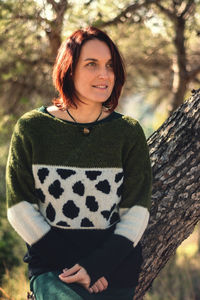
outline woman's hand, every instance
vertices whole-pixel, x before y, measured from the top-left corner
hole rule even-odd
[[[108,282],[105,277],[101,277],[101,278],[97,280],[91,288],[89,288],[89,290],[92,294],[94,292],[96,293],[101,292],[106,289],[107,289],[108,286]]]
[[[72,267],[73,268],[68,269],[64,269],[62,274],[59,275],[60,280],[64,281],[62,282],[71,283],[76,282],[80,284],[86,289],[89,291],[89,288],[91,280],[90,277],[85,269],[78,264],[77,264]]]
[[[78,264],[77,264],[72,267],[73,268],[68,269],[64,269],[62,273],[59,276],[60,280],[64,281],[62,282],[71,283],[76,282],[80,284],[91,293],[95,292],[96,293],[101,292],[107,288],[108,287],[108,283],[105,277],[102,277],[95,282],[92,286],[93,287],[89,288],[91,279],[86,270]]]

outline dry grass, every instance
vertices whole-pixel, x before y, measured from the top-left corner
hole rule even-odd
[[[4,275],[1,289],[0,290],[0,299],[3,300],[25,300],[26,298],[27,291],[29,290],[29,283],[27,279],[26,272],[26,266],[23,265],[17,268],[15,268],[11,271],[6,270],[6,272]]]
[[[198,228],[196,228],[192,235],[179,246],[174,257],[172,257],[165,267],[159,274],[153,283],[152,287],[145,297],[144,296],[145,300],[200,300],[200,255],[198,247],[198,241],[199,235]]]

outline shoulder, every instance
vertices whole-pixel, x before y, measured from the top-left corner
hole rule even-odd
[[[15,127],[20,128],[24,128],[28,126],[34,125],[35,123],[42,122],[45,116],[45,114],[40,111],[40,108],[36,108],[23,114],[18,120]]]
[[[135,119],[135,118],[125,115],[117,113],[120,127],[122,129],[123,127],[125,131],[130,135],[144,136],[144,132],[142,127],[138,120]]]
[[[40,128],[44,128],[46,123],[46,119],[45,114],[40,112],[38,107],[25,113],[18,119],[14,127],[13,131],[13,135],[17,136],[21,136],[25,137],[25,136],[29,137],[33,132],[37,133],[42,129]]]

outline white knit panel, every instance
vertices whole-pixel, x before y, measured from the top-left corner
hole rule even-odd
[[[147,208],[140,206],[136,205],[129,209],[120,209],[121,222],[117,223],[116,228],[114,233],[117,234],[121,235],[127,238],[131,241],[133,242],[133,246],[135,247],[138,243],[142,236],[148,224],[149,218],[149,213]]]
[[[49,224],[56,227],[68,229],[104,229],[109,227],[119,221],[118,205],[121,199],[121,192],[123,180],[123,168],[81,168],[69,166],[47,165],[39,165],[34,164],[32,168],[35,181],[35,186],[39,201],[40,210],[44,217],[47,218]]]
[[[50,229],[50,225],[46,222],[44,218],[39,211],[35,209],[34,205],[31,204],[25,201],[23,201],[8,209],[7,213],[8,219],[10,223],[16,231],[22,238],[24,241],[30,245],[34,244],[36,242],[44,236]]]

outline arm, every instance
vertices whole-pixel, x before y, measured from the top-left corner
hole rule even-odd
[[[85,268],[90,276],[91,280],[91,286],[101,277],[113,272],[117,267],[136,246],[140,240],[147,226],[149,217],[152,177],[148,148],[145,136],[139,123],[136,124],[133,145],[124,161],[124,177],[122,199],[119,205],[119,209],[121,214],[121,219],[118,223],[112,236],[98,249],[91,256],[79,260],[78,264]]]
[[[37,253],[49,261],[53,258],[59,261],[59,257],[55,258],[54,252],[64,251],[62,246],[62,241],[60,238],[59,243],[52,243],[52,240],[58,239],[57,233],[46,221],[38,209],[38,198],[35,191],[34,179],[32,173],[32,154],[31,132],[27,123],[26,120],[19,120],[15,126],[11,141],[6,170],[6,183],[7,205],[8,209],[7,214],[9,222],[26,243]]]

